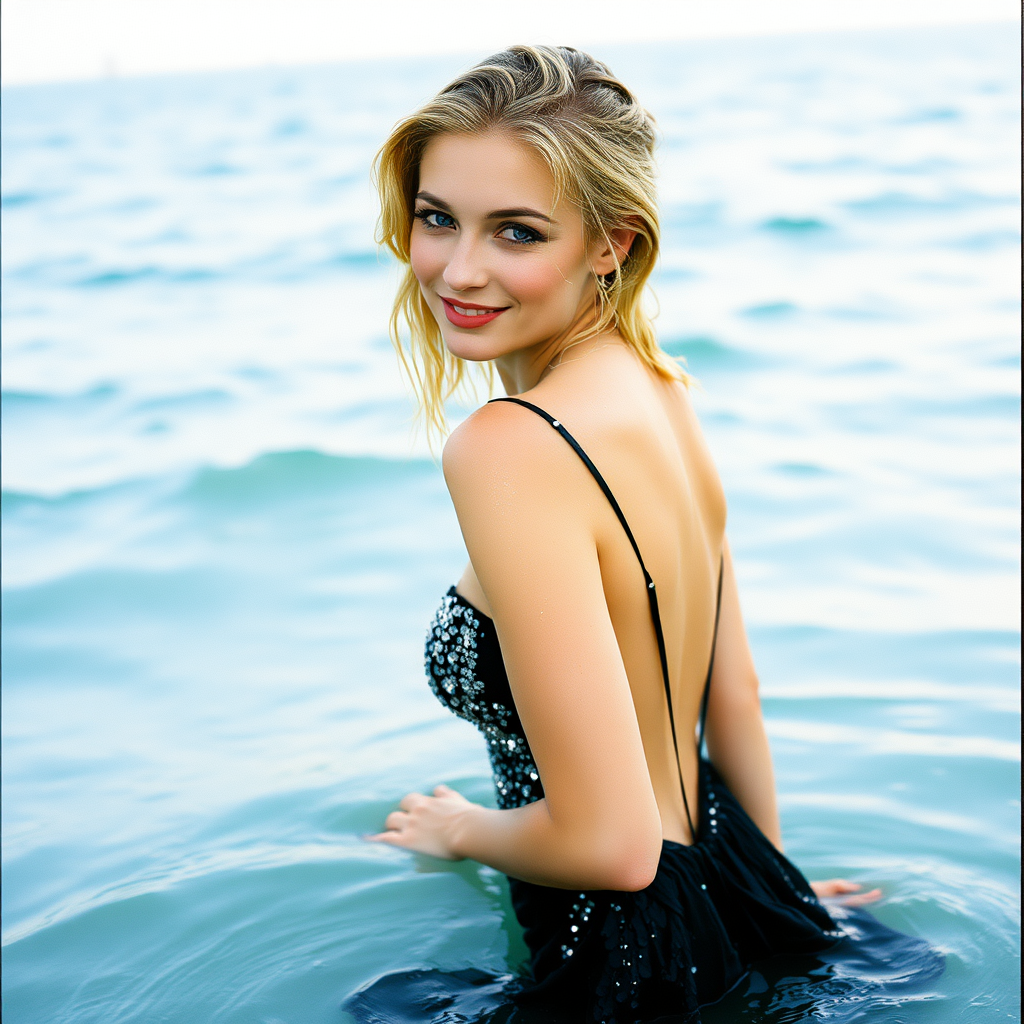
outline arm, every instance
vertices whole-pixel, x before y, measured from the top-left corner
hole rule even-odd
[[[507,406],[487,406],[454,432],[445,449],[444,470],[474,569],[493,613],[515,702],[543,782],[546,798],[516,810],[494,810],[476,806],[441,786],[432,797],[411,793],[389,820],[379,840],[442,856],[473,858],[521,879],[561,888],[641,889],[653,879],[661,852],[661,825],[624,667],[605,602],[593,526],[598,493],[572,451],[553,437],[546,424]]]
[[[743,621],[729,546],[726,540],[724,550],[722,600],[715,657],[708,704],[707,737],[709,755],[728,786],[755,823],[779,851],[783,850],[771,756],[760,705],[758,680]],[[810,883],[819,898],[837,900],[848,905],[862,905],[876,902],[882,895],[878,888],[863,893],[859,884],[841,878]]]
[[[782,843],[770,750],[761,711],[758,680],[743,621],[730,551],[726,540],[724,550],[722,596],[714,665],[710,687],[706,732],[709,755],[731,791],[764,834],[782,852]]]

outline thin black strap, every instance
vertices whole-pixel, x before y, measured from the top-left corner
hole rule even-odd
[[[613,509],[628,538],[640,565],[646,585],[652,620],[656,636],[671,729],[684,808],[692,837],[697,838],[683,779],[671,692],[666,650],[657,597],[655,584],[643,561],[637,542],[618,503],[601,474],[580,445],[561,423],[544,410],[526,401],[509,396],[491,400],[514,403],[532,411],[540,416],[556,429],[581,459],[596,481]],[[708,677],[702,698],[701,731],[701,744],[703,740],[704,721],[711,670],[709,666]],[[715,634],[712,645],[712,664],[714,653],[714,644],[717,637],[718,611],[716,607]],[[718,601],[720,607],[721,583],[721,571],[719,572]]]
[[[720,560],[717,589],[715,618],[712,643],[707,674],[702,695],[699,724],[698,743],[698,756],[700,756],[704,746],[706,721],[711,680],[714,664],[721,605],[724,564],[724,552]]]

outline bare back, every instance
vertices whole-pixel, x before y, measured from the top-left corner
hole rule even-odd
[[[684,783],[690,793],[696,792],[697,754],[693,741],[714,627],[716,582],[723,548],[726,511],[723,491],[684,385],[655,378],[621,342],[611,340],[557,367],[524,397],[564,422],[598,467],[619,502],[657,586],[666,645]],[[537,447],[538,485],[560,495],[559,508],[594,539],[600,570],[600,583],[628,682],[664,838],[685,843],[691,841],[681,795],[656,643],[643,579],[636,557],[617,519],[582,463],[554,434],[523,423],[522,444]],[[488,615],[492,610],[471,563],[457,586],[460,593]],[[529,417],[527,412],[508,410],[505,415]],[[563,447],[557,454],[545,449]]]

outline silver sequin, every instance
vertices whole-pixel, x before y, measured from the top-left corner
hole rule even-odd
[[[451,592],[443,599],[427,634],[425,654],[428,679],[433,692],[441,702],[456,714],[478,727],[484,735],[493,771],[498,805],[503,809],[522,806],[544,796],[539,774],[524,735],[516,728],[518,721],[514,710],[502,702],[484,699],[485,684],[477,672],[478,648],[491,624],[482,624],[476,611],[457,594]]]

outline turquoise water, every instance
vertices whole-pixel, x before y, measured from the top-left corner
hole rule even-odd
[[[492,798],[481,738],[436,705],[422,674],[422,638],[436,604],[465,557],[437,467],[408,429],[411,408],[384,333],[394,269],[373,247],[368,162],[388,127],[464,63],[447,59],[9,89],[3,93],[3,669],[3,1006],[6,1022],[342,1023],[341,1000],[380,973],[426,967],[510,970],[525,953],[500,875],[471,863],[444,864],[361,842],[405,791],[447,781],[481,802]],[[863,1021],[1019,1021],[1018,213],[1016,31],[1010,26],[653,46],[601,52],[660,118],[665,252],[657,283],[663,341],[702,381],[695,399],[730,498],[730,530],[773,744],[788,852],[812,878],[843,874],[886,891],[877,916],[946,952],[945,976],[901,1003],[864,1008]]]

